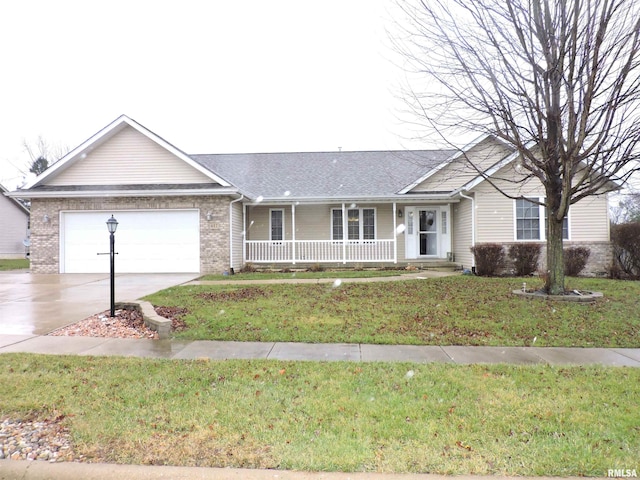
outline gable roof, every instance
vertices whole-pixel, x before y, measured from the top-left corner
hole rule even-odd
[[[246,196],[253,199],[260,197],[266,200],[285,199],[303,199],[386,198],[403,198],[399,191],[422,174],[440,164],[452,154],[453,150],[415,150],[411,151],[360,151],[236,154],[190,155],[194,160],[204,167],[219,174],[237,187]]]
[[[228,182],[209,170],[194,162],[191,157],[159,136],[125,115],[122,115],[108,125],[71,151],[40,175],[23,187],[25,189],[30,189],[43,185],[46,179],[50,178],[82,159],[91,151],[111,138],[127,126],[131,127],[175,156],[208,177],[214,182],[224,187],[231,186]]]
[[[474,147],[489,137],[488,135],[481,135],[462,148],[450,150],[452,152],[450,156],[445,159],[442,163],[423,173],[421,177],[414,179],[411,183],[406,185],[399,193],[407,193],[422,183],[449,164],[463,155],[467,151]]]

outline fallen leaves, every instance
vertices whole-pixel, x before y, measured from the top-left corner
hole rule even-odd
[[[250,288],[239,288],[230,290],[202,292],[196,295],[196,297],[213,302],[238,301],[246,301],[268,296],[267,292],[263,289],[258,287],[252,287]]]

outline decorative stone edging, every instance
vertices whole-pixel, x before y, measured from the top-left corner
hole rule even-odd
[[[169,339],[172,326],[172,321],[157,314],[151,303],[144,301],[138,301],[136,302],[124,302],[116,303],[116,308],[122,309],[137,310],[143,316],[144,324],[152,330],[157,332],[159,339]]]
[[[530,291],[514,290],[511,292],[515,295],[528,298],[533,298],[545,300],[584,303],[592,303],[603,297],[602,292],[580,291],[574,291],[578,293],[563,295],[548,295],[539,291]]]

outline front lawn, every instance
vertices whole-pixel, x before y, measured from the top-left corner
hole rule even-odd
[[[147,297],[154,305],[185,307],[189,312],[184,318],[188,326],[187,330],[176,334],[178,338],[212,340],[306,342],[314,343],[331,342],[391,344],[527,346],[640,347],[640,316],[638,312],[640,282],[585,278],[568,278],[566,286],[572,289],[602,291],[605,298],[593,304],[560,303],[514,297],[510,292],[521,287],[524,280],[530,288],[542,287],[542,281],[534,278],[482,278],[470,276],[456,276],[436,279],[373,283],[287,284],[247,286],[183,286],[171,288]]]
[[[28,269],[30,264],[28,259],[0,259],[0,271],[4,271],[20,269]]]
[[[313,279],[336,278],[337,275],[341,278],[359,278],[382,277],[399,276],[417,272],[415,271],[387,269],[389,270],[364,270],[324,271],[274,272],[254,272],[240,273],[233,275],[205,275],[198,280],[205,281],[231,281],[254,280],[263,280],[282,279],[286,280],[305,279]]]
[[[530,476],[606,476],[608,468],[638,468],[640,429],[637,401],[640,396],[640,369],[628,368],[377,363],[245,361],[177,361],[108,357],[49,356],[22,354],[0,354],[0,419],[55,419],[67,426],[72,434],[74,457],[93,462],[359,472],[424,472],[446,474]]]

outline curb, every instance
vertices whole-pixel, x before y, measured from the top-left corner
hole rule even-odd
[[[464,475],[451,476],[432,474],[402,474],[382,473],[302,472],[279,470],[190,467],[130,465],[95,463],[53,463],[36,461],[0,460],[0,480],[52,480],[56,479],[73,480],[143,480],[160,479],[183,480],[452,480],[496,480],[516,477]],[[554,477],[517,477],[520,480],[558,480]],[[579,477],[562,477],[571,480],[584,480]]]

